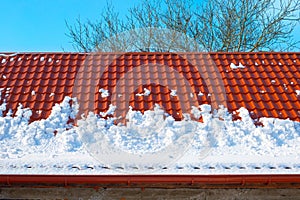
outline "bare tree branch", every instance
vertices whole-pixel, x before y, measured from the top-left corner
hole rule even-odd
[[[76,50],[85,52],[96,51],[204,51],[282,51],[299,49],[299,41],[295,41],[292,34],[295,26],[300,20],[300,0],[206,0],[201,3],[197,3],[192,0],[142,0],[141,3],[129,9],[127,15],[121,18],[114,8],[111,3],[107,3],[106,7],[101,13],[99,21],[92,22],[92,21],[83,22],[79,16],[74,25],[70,25],[66,22],[68,30],[67,36],[71,39],[71,42]]]

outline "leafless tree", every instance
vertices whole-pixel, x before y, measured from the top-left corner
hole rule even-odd
[[[278,51],[293,50],[297,48],[299,43],[293,39],[292,33],[296,24],[300,21],[300,0],[206,0],[198,4],[192,0],[144,0],[139,4],[129,9],[126,17],[121,17],[111,4],[107,3],[107,7],[103,10],[99,21],[91,22],[93,21],[82,22],[79,17],[76,24],[72,25],[67,24],[68,30],[68,35],[76,50],[85,52],[96,51],[200,51]]]
[[[299,18],[300,2],[299,0],[242,0],[238,1],[232,0],[223,1],[217,0],[208,0],[208,2],[203,9],[196,13],[197,17],[201,21],[198,25],[197,30],[197,41],[206,47],[210,51],[262,51],[289,50],[295,48],[297,43],[293,39],[292,32]]]

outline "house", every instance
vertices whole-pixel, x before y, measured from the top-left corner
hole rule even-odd
[[[256,127],[264,127],[267,118],[271,119],[288,120],[289,126],[279,121],[284,127],[284,131],[294,127],[293,137],[298,137],[295,131],[299,130],[300,114],[300,53],[267,52],[245,53],[131,53],[6,53],[0,54],[0,79],[1,96],[0,103],[3,117],[10,116],[9,120],[18,114],[18,107],[31,109],[31,115],[20,114],[22,119],[27,117],[30,123],[48,119],[54,106],[64,102],[65,97],[75,97],[79,105],[77,116],[69,113],[64,119],[69,123],[77,125],[82,115],[88,116],[89,111],[96,113],[98,117],[105,119],[115,116],[121,117],[115,120],[125,124],[129,106],[134,111],[144,113],[148,110],[153,110],[157,104],[167,115],[171,116],[177,121],[184,121],[186,117],[185,113],[192,113],[194,108],[204,105],[210,105],[212,109],[227,108],[226,112],[231,113],[232,121],[241,121],[243,117],[240,108],[248,110],[250,118]],[[222,161],[205,163],[203,159],[199,165],[185,163],[184,167],[175,164],[168,167],[160,166],[159,171],[132,174],[122,170],[122,166],[117,168],[117,173],[112,172],[112,167],[102,166],[90,158],[87,162],[94,163],[89,165],[83,162],[73,164],[76,159],[71,159],[61,163],[54,164],[57,155],[53,155],[49,165],[40,163],[26,163],[26,159],[19,158],[11,159],[10,155],[2,155],[0,167],[0,185],[5,186],[76,186],[105,187],[159,187],[224,188],[300,188],[300,173],[299,157],[291,157],[284,160],[275,157],[267,165],[263,160],[252,163],[247,162],[240,164],[239,160],[230,164],[222,165]],[[47,131],[59,138],[59,130],[53,128]],[[70,107],[75,106],[75,99],[70,98],[66,101]],[[201,116],[190,119],[201,123],[206,120]],[[292,156],[298,155],[293,145]],[[218,121],[227,121],[219,116]],[[117,107],[111,112],[111,105]],[[168,171],[172,166],[177,169]],[[64,126],[64,131],[69,128]]]

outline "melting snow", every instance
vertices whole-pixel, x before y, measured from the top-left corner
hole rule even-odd
[[[236,112],[242,119],[234,121],[231,114],[223,107],[212,113],[210,105],[202,105],[198,107],[192,107],[191,114],[197,119],[201,117],[204,122],[191,121],[189,114],[184,114],[184,120],[176,121],[156,105],[153,111],[147,111],[143,114],[130,108],[126,116],[127,124],[114,124],[115,117],[104,119],[93,113],[78,121],[76,126],[69,123],[70,119],[75,119],[79,107],[75,98],[66,97],[61,104],[55,104],[49,118],[29,123],[33,111],[20,105],[14,117],[9,113],[4,117],[0,117],[0,173],[12,174],[16,173],[29,174],[39,173],[62,174],[90,174],[117,173],[121,171],[108,170],[118,167],[124,173],[130,173],[133,169],[131,160],[122,153],[142,156],[146,154],[160,152],[169,146],[184,141],[181,145],[166,151],[168,157],[164,158],[174,161],[167,170],[160,170],[155,173],[193,173],[197,174],[248,173],[299,173],[297,166],[299,162],[300,142],[300,123],[295,121],[272,118],[260,118],[259,121],[265,126],[256,126],[251,118],[247,109],[241,108]],[[97,155],[115,155],[109,159],[118,159],[121,163],[115,165],[108,163],[102,163],[93,156],[85,147],[94,145]],[[161,169],[166,163],[150,159],[143,161],[146,167],[154,169]],[[99,115],[109,117],[117,108],[111,104],[108,111]],[[6,109],[5,103],[0,106],[0,113]],[[275,166],[276,170],[269,171],[271,166]],[[287,170],[283,166],[288,166],[291,170]],[[170,157],[177,155],[177,160]],[[225,171],[223,166],[228,166]],[[92,169],[86,166],[94,166]],[[102,165],[108,168],[99,167]],[[26,166],[30,166],[30,170]]]

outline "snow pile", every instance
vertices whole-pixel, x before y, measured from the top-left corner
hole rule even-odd
[[[250,116],[248,110],[244,108],[241,108],[237,111],[242,120],[233,121],[232,116],[226,109],[222,109],[217,113],[223,121],[222,122],[222,130],[216,135],[217,141],[214,146],[219,155],[233,154],[240,155],[267,155],[272,157],[276,157],[284,155],[294,155],[298,157],[298,153],[300,150],[300,123],[292,121],[288,119],[287,120],[272,118],[262,118],[259,120],[264,126],[255,126],[254,122]]]
[[[53,108],[50,116],[46,119],[29,123],[32,112],[29,108],[25,108],[20,104],[14,117],[12,117],[10,112],[4,117],[0,117],[0,158],[10,158],[21,157],[26,154],[46,152],[50,151],[55,152],[63,152],[74,151],[81,146],[76,133],[72,125],[67,122],[71,119],[74,119],[78,110],[78,106],[76,103],[71,106],[70,101],[76,102],[76,100],[69,97],[66,97],[60,105],[56,104]],[[6,107],[5,102],[1,107],[1,116]]]
[[[96,114],[91,112],[88,116],[77,121],[77,127],[70,123],[70,119],[74,119],[78,111],[78,105],[75,98],[66,97],[61,104],[56,104],[53,108],[50,116],[46,119],[29,123],[32,111],[19,105],[17,112],[13,118],[10,111],[6,116],[0,116],[0,163],[10,163],[12,160],[26,158],[26,162],[35,162],[42,153],[49,156],[66,155],[74,155],[75,162],[88,164],[92,159],[96,162],[111,166],[128,166],[138,168],[148,167],[157,168],[175,163],[179,165],[184,164],[189,166],[193,163],[210,162],[218,160],[229,163],[258,163],[257,156],[263,156],[276,162],[279,158],[283,161],[290,162],[291,158],[295,163],[299,162],[300,142],[300,123],[286,119],[264,118],[258,119],[264,126],[256,126],[248,111],[244,107],[236,111],[242,120],[233,120],[232,114],[224,107],[212,112],[210,104],[192,108],[191,114],[184,114],[184,121],[175,121],[173,117],[166,113],[157,104],[153,110],[143,112],[135,111],[130,108],[126,117],[126,124],[115,124],[118,118],[112,117],[117,106],[110,105],[108,112]],[[56,157],[55,162],[68,162],[63,159],[69,156]],[[7,108],[4,103],[0,108],[0,115]],[[201,118],[201,122],[196,121]],[[90,156],[86,157],[88,152]]]
[[[153,111],[145,111],[143,115],[140,111],[135,111],[130,108],[126,117],[126,125],[122,124],[115,125],[114,122],[115,118],[111,118],[105,119],[97,117],[94,113],[89,113],[88,117],[79,121],[78,124],[77,131],[90,154],[103,163],[108,163],[111,165],[125,164],[126,165],[133,165],[140,168],[146,163],[151,165],[167,164],[183,155],[185,148],[177,148],[183,145],[188,147],[194,133],[193,124],[190,120],[186,121],[175,121],[172,116],[166,116],[166,114],[157,104]]]
[[[188,151],[194,155],[188,162],[193,162],[210,155],[221,155],[228,156],[233,155],[248,156],[267,155],[275,158],[282,155],[296,156],[300,149],[300,123],[291,121],[271,118],[261,118],[260,120],[265,126],[256,126],[249,113],[245,108],[241,108],[237,111],[242,120],[232,121],[232,114],[229,113],[226,108],[221,107],[218,111],[212,112],[210,105],[201,105],[199,108],[193,107],[191,112],[196,119],[202,118],[203,122],[191,120],[191,115],[185,114],[184,120],[179,122],[169,116],[157,105],[153,111],[147,111],[143,114],[137,111],[130,109],[127,115],[127,122],[126,126],[121,124],[115,125],[114,118],[103,119],[92,113],[91,112],[87,118],[80,121],[77,132],[81,135],[82,140],[86,148],[97,160],[114,165],[121,164],[128,165],[132,164],[139,167],[143,164],[160,165],[171,163],[185,156],[185,152]]]

